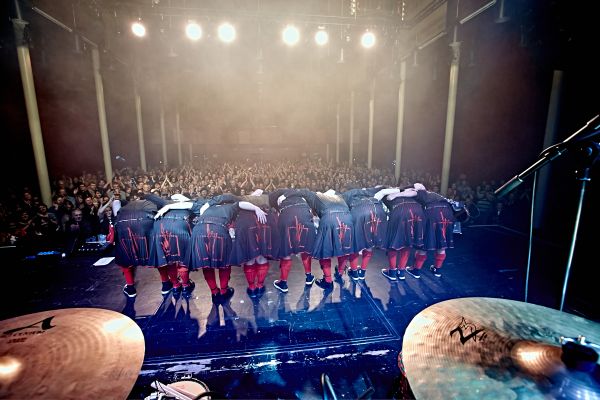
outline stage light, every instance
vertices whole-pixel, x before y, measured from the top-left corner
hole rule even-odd
[[[221,40],[226,43],[230,43],[234,41],[236,37],[236,30],[234,26],[229,23],[225,22],[227,23],[222,23],[218,28],[218,35],[220,39]]]
[[[323,30],[324,29],[319,29],[315,34],[315,41],[319,46],[323,46],[328,43],[329,38],[328,35],[327,31]]]
[[[367,31],[362,35],[361,39],[361,43],[363,47],[368,48],[372,48],[375,44],[376,39],[374,34],[369,31]]]
[[[186,32],[187,37],[191,40],[195,41],[199,40],[202,36],[202,28],[196,22],[190,21],[186,26],[185,32]]]
[[[144,25],[139,21],[135,21],[131,26],[131,30],[134,35],[138,37],[144,37],[146,33],[146,29]]]
[[[295,45],[299,42],[300,38],[300,34],[298,29],[295,26],[291,25],[287,25],[283,32],[282,36],[283,40],[287,45],[291,46]]]

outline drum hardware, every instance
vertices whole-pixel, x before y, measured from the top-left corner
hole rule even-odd
[[[157,400],[165,398],[169,399],[190,400],[218,398],[223,397],[219,394],[211,391],[205,383],[188,375],[184,375],[183,377],[172,383],[166,384],[156,380],[151,383],[151,387],[158,391],[145,398],[145,400]]]

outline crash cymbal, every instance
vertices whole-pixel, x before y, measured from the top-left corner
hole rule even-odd
[[[565,365],[560,337],[575,338],[582,335],[586,337],[588,345],[576,347],[591,350],[589,343],[600,343],[600,324],[566,313],[533,304],[495,298],[464,298],[445,301],[427,308],[415,316],[408,326],[403,339],[402,362],[411,389],[417,399],[499,399],[574,398],[600,399],[599,371],[596,352],[590,351],[596,358],[581,364],[586,371],[575,370],[569,361],[569,366]]]
[[[140,372],[144,356],[144,339],[141,330],[133,320],[119,313],[109,310],[90,308],[75,308],[46,311],[0,321],[0,398],[86,399],[123,399],[128,396]]]

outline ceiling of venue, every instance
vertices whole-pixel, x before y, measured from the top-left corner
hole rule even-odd
[[[339,63],[351,60],[357,50],[362,51],[359,46],[360,36],[366,29],[375,32],[378,51],[386,54],[385,61],[396,64],[399,59],[425,47],[443,35],[452,35],[453,27],[466,24],[473,18],[493,6],[497,24],[515,18],[522,27],[523,40],[533,44],[549,40],[553,43],[571,41],[575,28],[572,20],[573,10],[558,0],[548,1],[541,5],[524,0],[258,0],[16,0],[25,12],[33,11],[29,18],[40,17],[73,34],[74,47],[98,46],[110,63],[117,62],[128,66],[145,67],[156,66],[158,58],[180,58],[177,62],[184,62],[184,56],[196,50],[207,51],[214,49],[222,50],[223,43],[218,43],[216,31],[218,24],[228,20],[238,31],[237,49],[242,48],[258,59],[265,57],[270,49],[281,47],[281,28],[290,23],[298,27],[302,35],[299,45],[314,48],[313,35],[316,30],[323,29],[329,32],[330,40],[325,52],[327,58]],[[190,21],[196,21],[203,29],[203,39],[193,45],[185,36],[185,25]],[[131,32],[131,23],[140,20],[147,26],[147,37],[138,41]]]

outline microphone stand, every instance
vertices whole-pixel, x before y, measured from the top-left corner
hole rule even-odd
[[[541,154],[539,159],[521,173],[515,176],[494,192],[499,199],[521,184],[528,175],[535,173],[532,200],[530,222],[530,229],[525,294],[525,301],[527,302],[532,247],[534,202],[535,196],[535,186],[537,179],[537,171],[545,165],[573,149],[580,154],[580,166],[576,171],[577,179],[581,181],[580,195],[574,230],[571,243],[563,286],[559,311],[563,310],[566,292],[575,246],[578,231],[586,184],[590,179],[589,173],[593,165],[600,157],[600,144],[591,140],[600,133],[600,115],[596,115],[581,128],[563,141],[547,148]]]

